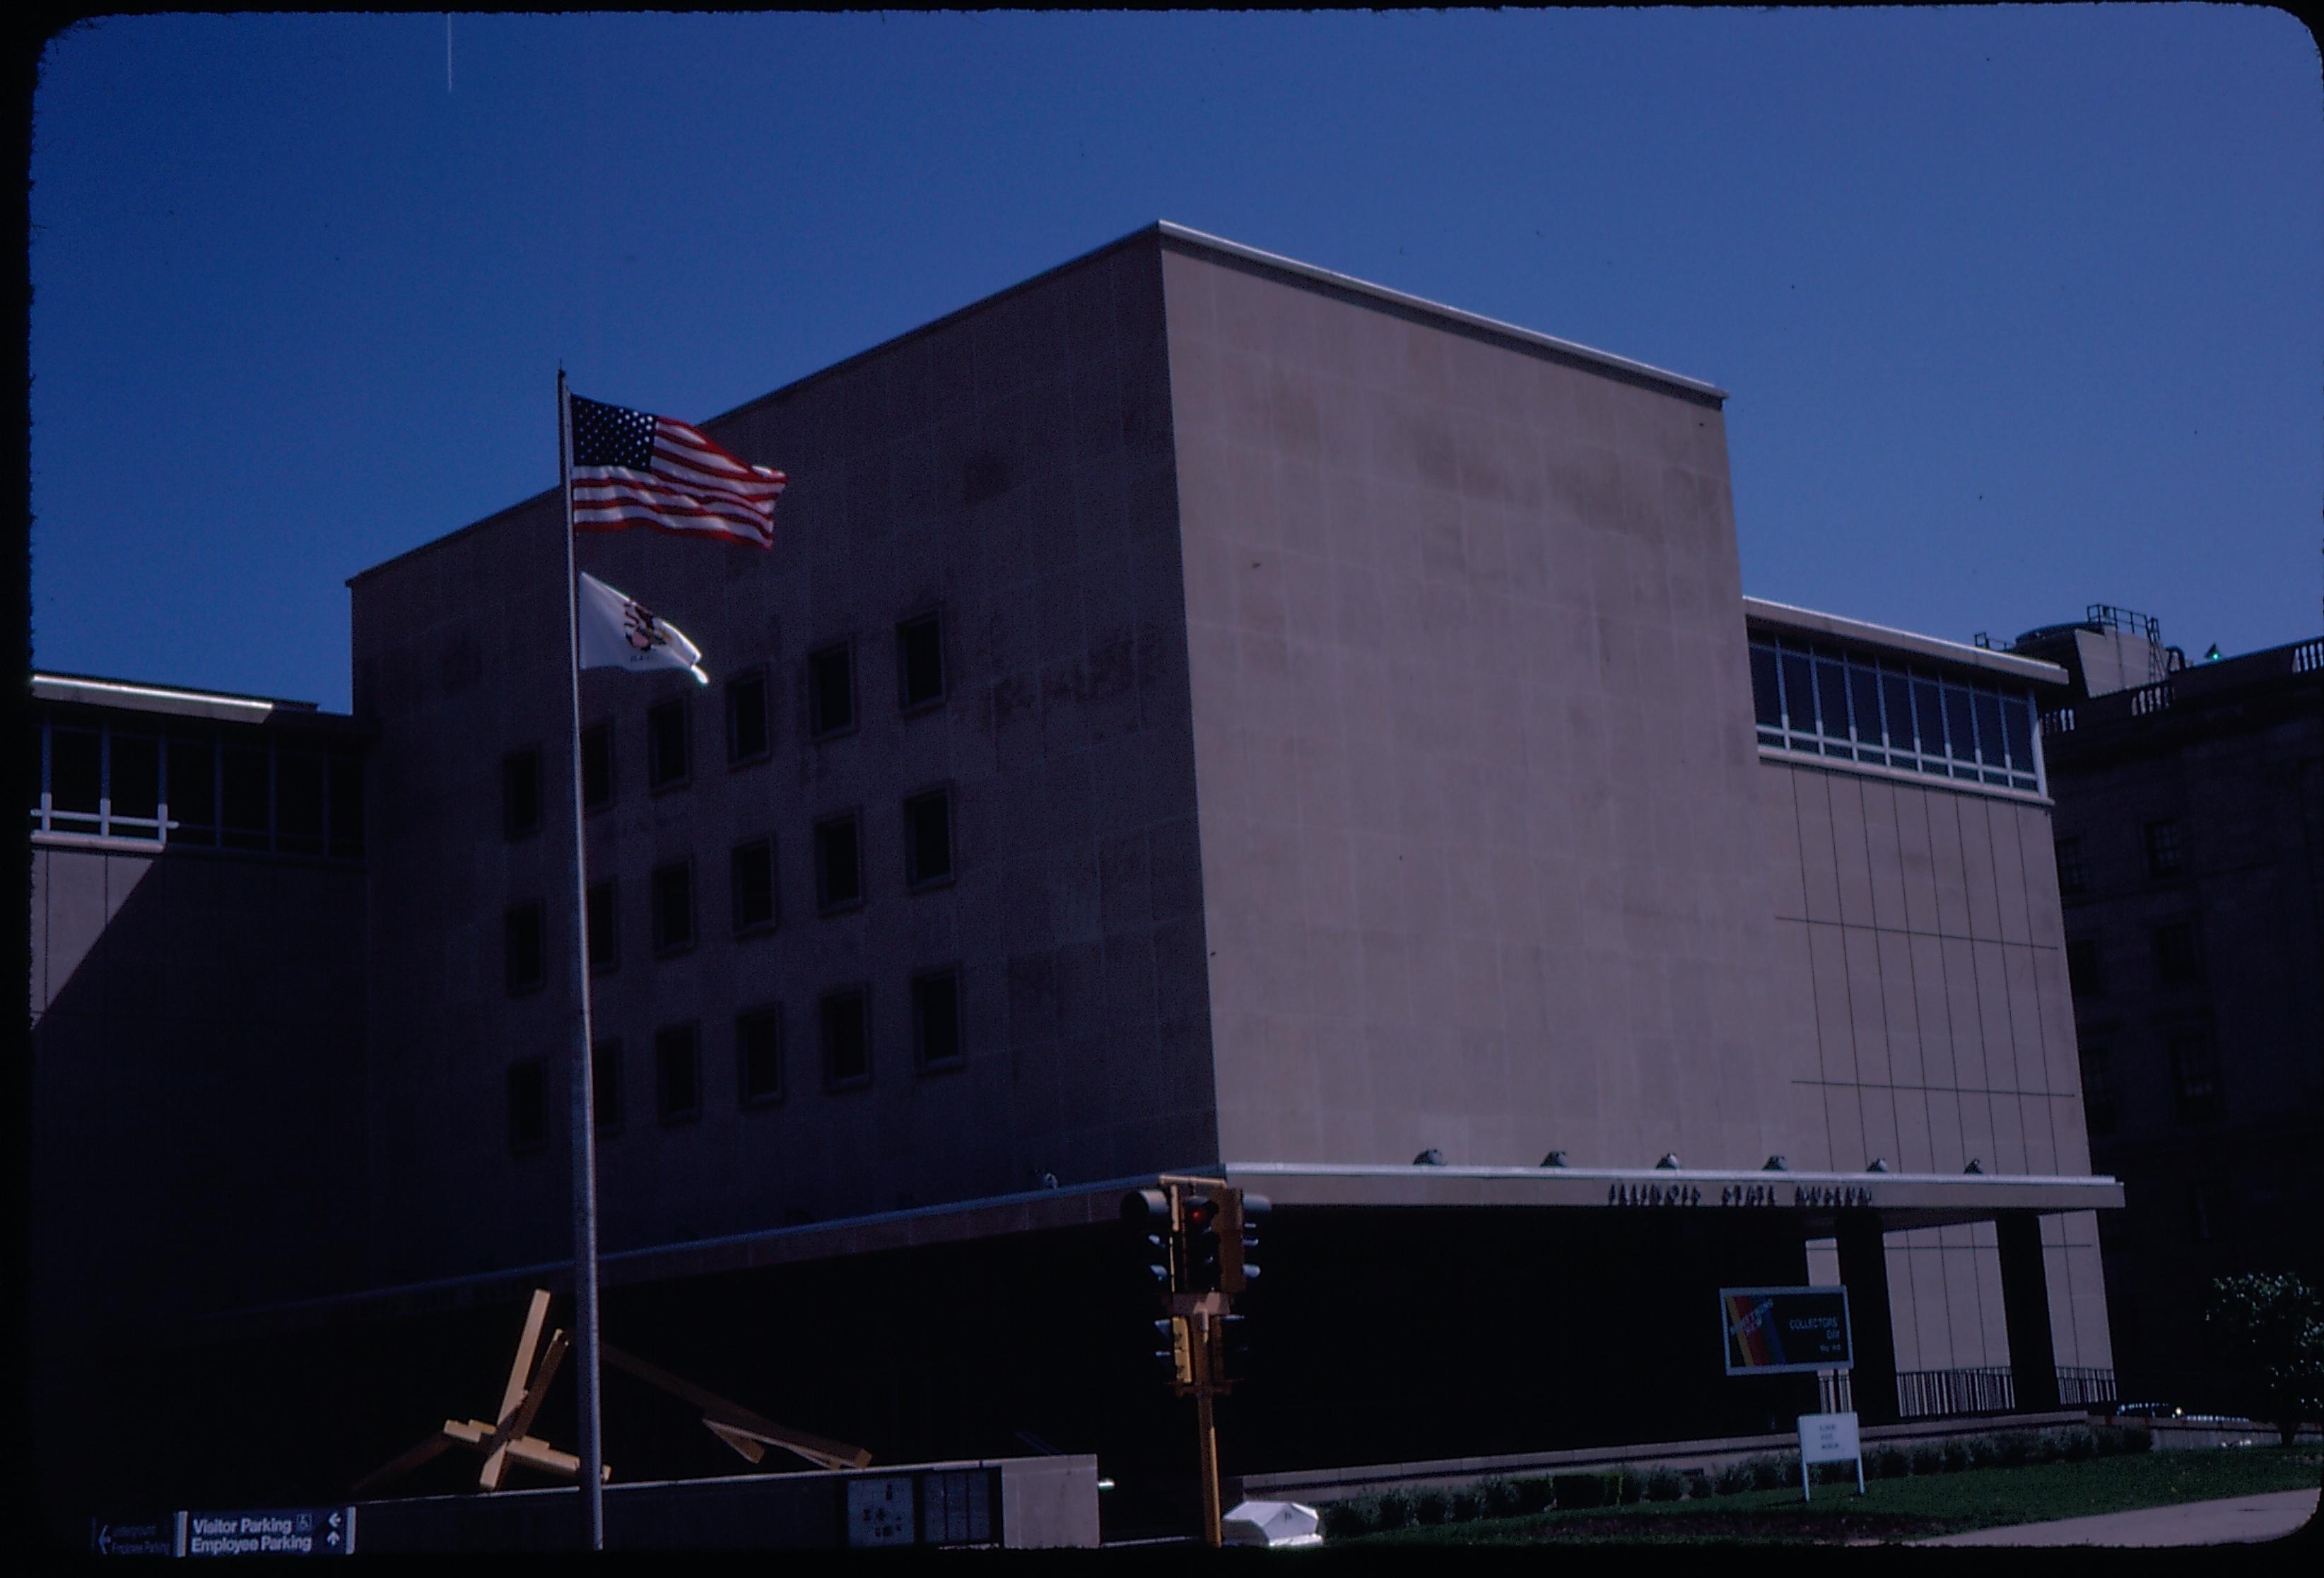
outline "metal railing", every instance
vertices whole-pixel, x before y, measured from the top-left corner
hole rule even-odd
[[[2013,1412],[2017,1406],[2013,1376],[2006,1365],[1959,1369],[1900,1371],[1897,1376],[1898,1412],[1901,1418],[1935,1417]],[[2061,1407],[2111,1407],[2117,1399],[2115,1374],[2109,1368],[2059,1366],[2055,1371]]]

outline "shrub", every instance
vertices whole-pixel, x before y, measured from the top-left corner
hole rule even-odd
[[[1426,1526],[1441,1525],[1447,1520],[1451,1507],[1450,1500],[1443,1491],[1433,1489],[1420,1490],[1413,1499],[1415,1516],[1419,1524]]]
[[[1991,1438],[1992,1454],[1988,1461],[2006,1466],[2019,1466],[2028,1462],[2028,1436],[2022,1433],[2012,1433],[2007,1435]]]
[[[1685,1492],[1687,1498],[1692,1500],[1709,1499],[1714,1492],[1711,1479],[1702,1470],[1689,1471],[1686,1477]]]
[[[1614,1502],[1613,1481],[1619,1476],[1602,1473],[1572,1473],[1554,1476],[1554,1505],[1561,1509],[1598,1508]]]
[[[1928,1475],[1943,1472],[1947,1466],[1941,1444],[1925,1441],[1915,1443],[1910,1450],[1911,1470],[1914,1475]]]
[[[1481,1500],[1475,1487],[1471,1485],[1455,1488],[1450,1493],[1450,1521],[1462,1522],[1473,1520],[1482,1516]]]
[[[1759,1490],[1774,1489],[1794,1481],[1788,1474],[1792,1460],[1785,1454],[1761,1454],[1748,1460],[1753,1488]]]
[[[1516,1483],[1505,1478],[1492,1477],[1480,1481],[1476,1487],[1480,1508],[1480,1516],[1488,1518],[1505,1518],[1517,1515],[1527,1509],[1523,1503],[1521,1494]]]
[[[1415,1520],[1416,1513],[1415,1498],[1407,1491],[1398,1488],[1382,1491],[1375,1500],[1378,1527],[1385,1531],[1409,1527]]]
[[[2126,1454],[2139,1454],[2148,1453],[2153,1449],[2153,1436],[2151,1427],[2141,1425],[2127,1425],[2115,1427],[2119,1430],[2121,1437],[2120,1451]]]
[[[1545,1511],[1561,1504],[1557,1492],[1555,1480],[1550,1476],[1529,1476],[1517,1481],[1514,1487],[1519,1509],[1526,1514]]]
[[[1619,1503],[1626,1505],[1637,1503],[1643,1499],[1645,1492],[1645,1481],[1643,1477],[1636,1472],[1622,1471],[1611,1476],[1613,1482],[1613,1499]]]
[[[1866,1455],[1865,1466],[1868,1476],[1883,1479],[1897,1479],[1908,1476],[1912,1469],[1911,1454],[1896,1444],[1882,1444]]]
[[[2098,1444],[2094,1433],[2086,1426],[2075,1426],[2063,1433],[2063,1457],[2070,1462],[2088,1461],[2098,1456]]]
[[[1743,1459],[1720,1465],[1715,1472],[1714,1481],[1717,1491],[1723,1495],[1738,1493],[1753,1489],[1755,1481],[1750,1460]]]
[[[1660,1502],[1680,1500],[1685,1490],[1685,1479],[1675,1470],[1666,1467],[1657,1467],[1644,1476],[1642,1488],[1645,1500]]]
[[[1978,1460],[1974,1443],[1967,1438],[1954,1438],[1944,1442],[1940,1446],[1941,1466],[1944,1472],[1958,1472],[1975,1467]]]
[[[1370,1532],[1379,1526],[1378,1497],[1362,1496],[1328,1503],[1319,1509],[1321,1531],[1328,1540],[1353,1537]]]

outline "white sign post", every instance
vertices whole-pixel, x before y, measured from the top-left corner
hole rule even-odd
[[[1849,1412],[1801,1416],[1797,1421],[1802,1466],[1803,1500],[1812,1500],[1812,1482],[1814,1465],[1824,1462],[1855,1460],[1858,1494],[1863,1496],[1865,1490],[1857,1415]]]

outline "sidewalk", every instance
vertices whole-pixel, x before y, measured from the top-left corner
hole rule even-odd
[[[1912,1542],[1923,1546],[2160,1547],[2245,1543],[2273,1539],[2294,1532],[2317,1514],[2319,1492],[2315,1489],[2203,1501],[2049,1522],[1996,1528]]]

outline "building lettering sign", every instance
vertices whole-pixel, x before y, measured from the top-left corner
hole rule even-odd
[[[337,1508],[187,1513],[184,1554],[189,1556],[289,1555],[326,1555],[352,1554],[354,1540],[354,1508]]]
[[[1865,1208],[1874,1204],[1874,1192],[1868,1186],[1796,1184],[1787,1188],[1777,1183],[1738,1183],[1721,1186],[1716,1202],[1721,1207]],[[1613,1207],[1691,1207],[1702,1205],[1707,1198],[1701,1185],[1616,1182],[1609,1185],[1606,1204]]]
[[[1729,1376],[1778,1374],[1852,1368],[1852,1345],[1845,1287],[1832,1287],[1721,1288],[1720,1292],[1726,1370]]]

